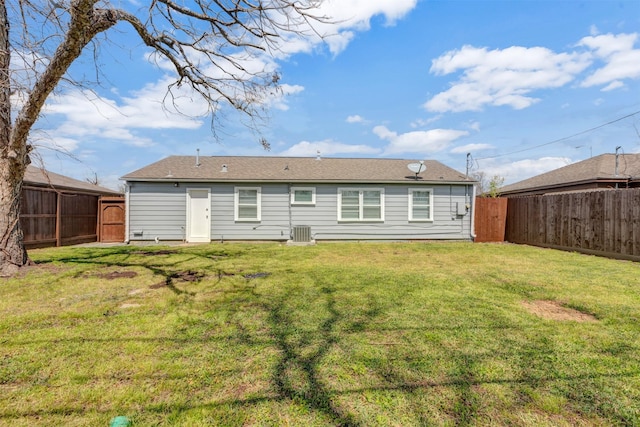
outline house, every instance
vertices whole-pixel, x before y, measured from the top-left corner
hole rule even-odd
[[[122,196],[120,192],[86,182],[48,171],[30,164],[26,169],[22,187],[29,188],[44,188],[52,190],[57,190],[61,192],[90,194],[94,195],[115,196]]]
[[[127,214],[127,240],[183,240],[189,242],[200,242],[234,240],[270,240],[275,241],[340,240],[471,239],[473,235],[472,215],[474,182],[458,172],[436,161],[413,163],[413,168],[420,167],[420,174],[408,170],[409,160],[337,158],[266,157],[228,157],[172,156],[125,175]]]
[[[508,197],[519,196],[537,195],[560,192],[597,189],[635,188],[640,187],[640,154],[603,154],[583,161],[571,164],[551,171],[501,188],[500,195]]]
[[[108,199],[113,200],[119,200],[122,195],[116,191],[48,171],[30,165],[25,172],[22,192],[20,221],[24,236],[24,243],[27,248],[57,246],[98,241],[100,235],[101,225],[108,226],[102,219],[105,211],[100,208],[100,203]],[[124,218],[124,207],[122,202],[118,204]],[[123,232],[119,242],[123,242]]]

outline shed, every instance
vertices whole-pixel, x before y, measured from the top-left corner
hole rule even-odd
[[[432,239],[469,240],[473,238],[474,182],[463,174],[434,160],[417,161],[403,159],[219,156],[171,156],[123,176],[126,184],[127,223],[126,240],[181,240],[189,242],[200,242],[234,240],[260,240],[304,242],[314,240],[417,240]],[[407,168],[410,164],[421,169],[418,174]]]

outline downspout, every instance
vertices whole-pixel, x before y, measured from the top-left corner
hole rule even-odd
[[[290,182],[288,185],[288,194],[289,198],[287,202],[288,204],[288,208],[289,236],[289,240],[293,240],[292,223],[292,209],[291,205],[292,191],[292,186]]]
[[[56,222],[55,229],[56,247],[61,247],[61,240],[62,232],[61,234],[62,220],[61,216],[62,202],[62,194],[60,191],[56,191]]]
[[[129,245],[130,241],[130,219],[129,221],[130,213],[130,187],[129,183],[125,183],[125,236],[124,243]]]
[[[471,232],[471,237],[474,242],[476,238],[475,227],[475,209],[476,191],[476,187],[474,184],[472,187],[472,197],[470,205],[471,207],[470,211],[471,217],[471,226],[470,224]]]

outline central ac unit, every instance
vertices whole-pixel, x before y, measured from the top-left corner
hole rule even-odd
[[[311,226],[293,226],[292,241],[295,242],[311,242],[312,238],[311,233]]]

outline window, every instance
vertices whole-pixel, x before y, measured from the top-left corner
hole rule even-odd
[[[344,188],[338,190],[338,221],[384,221],[384,189],[350,189]]]
[[[260,221],[261,217],[261,189],[259,188],[235,187],[235,221]]]
[[[291,187],[291,205],[315,205],[315,201],[316,197],[315,187]]]
[[[409,189],[409,221],[432,221],[432,211],[433,213],[432,204],[432,189]]]

